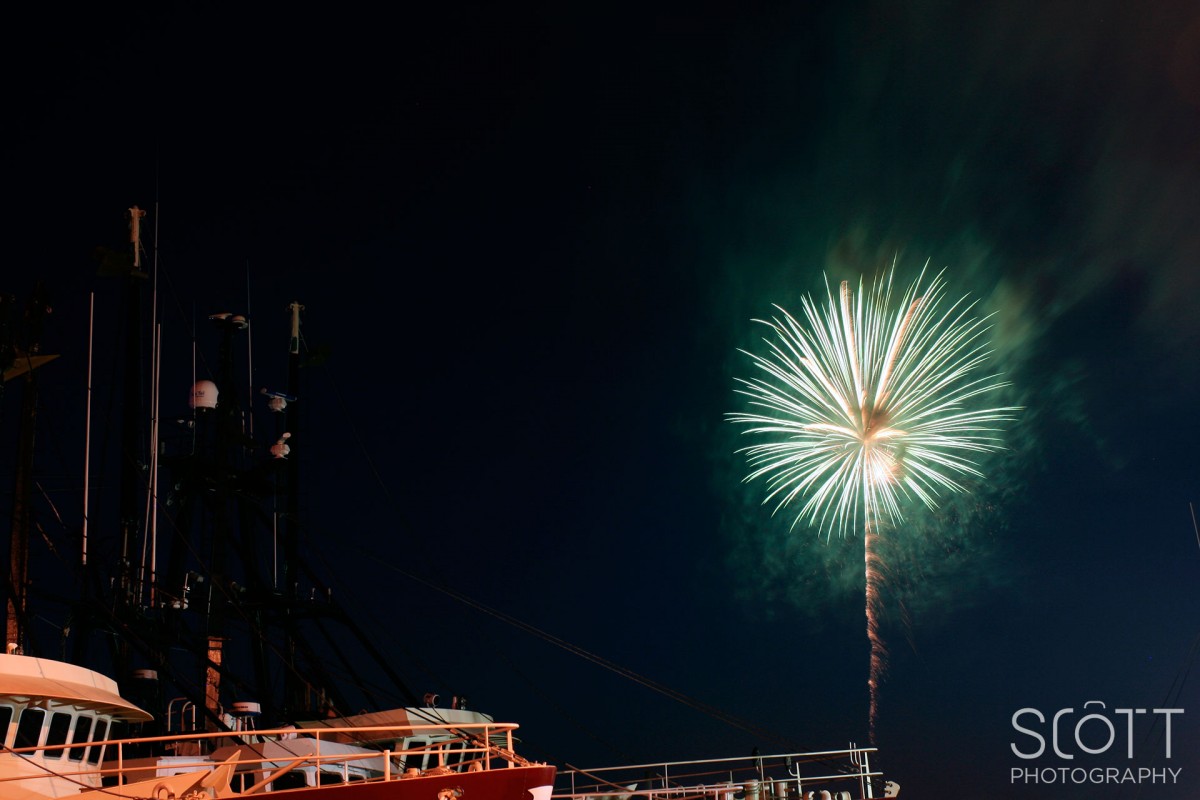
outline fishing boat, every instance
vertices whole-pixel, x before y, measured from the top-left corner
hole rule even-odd
[[[32,450],[38,383],[31,378],[51,359],[39,353],[38,327],[30,325],[16,337],[7,305],[0,336],[4,383],[24,378],[7,600],[7,646],[0,656],[0,799],[9,800],[124,797],[163,800],[266,796],[314,800],[549,800],[556,768],[518,755],[517,724],[498,722],[455,697],[444,707],[435,694],[411,692],[361,616],[342,609],[305,557],[299,507],[300,461],[290,450],[300,430],[301,305],[293,302],[275,325],[283,389],[252,387],[237,360],[249,358],[248,321],[238,314],[209,314],[193,337],[199,349],[216,342],[219,357],[172,404],[160,403],[159,386],[166,382],[155,267],[141,243],[142,210],[129,209],[129,248],[107,253],[100,271],[117,281],[123,331],[101,347],[122,354],[107,429],[119,434],[122,451],[103,468],[120,482],[97,513],[89,506],[87,473],[98,457],[86,454],[82,524],[53,549],[67,575],[47,575],[48,564],[31,564]],[[88,406],[93,391],[89,342]],[[91,410],[83,452],[90,453]],[[39,296],[29,307],[49,307]]]
[[[0,762],[0,797],[15,800],[73,797],[176,798],[194,800],[281,794],[306,800],[549,800],[556,769],[524,760],[513,751],[513,724],[497,724],[484,716],[449,709],[397,710],[386,714],[260,731],[248,723],[255,708],[237,708],[231,731],[175,733],[163,736],[121,735],[119,726],[149,722],[153,717],[122,697],[114,680],[74,664],[7,653],[0,656],[0,732],[4,736]],[[437,724],[420,721],[439,716],[445,718]]]
[[[123,342],[125,383],[120,391],[120,489],[107,530],[91,530],[85,477],[83,524],[70,578],[41,583],[42,595],[58,595],[66,611],[50,618],[53,637],[35,636],[29,564],[30,457],[22,434],[10,558],[7,652],[0,654],[0,799],[43,800],[60,797],[201,800],[258,796],[306,800],[810,800],[887,797],[898,792],[870,767],[871,748],[563,771],[519,755],[518,727],[469,708],[461,695],[443,705],[435,694],[410,691],[362,618],[344,611],[303,556],[299,460],[292,451],[301,429],[302,304],[291,303],[276,332],[288,365],[283,389],[252,388],[237,367],[238,354],[249,354],[247,318],[224,312],[209,315],[204,326],[220,345],[215,367],[192,381],[187,413],[173,419],[160,408],[157,388],[164,373],[152,273],[141,260],[140,210],[130,209],[130,252],[103,267],[120,281],[127,315]],[[3,364],[6,378],[31,375],[47,361],[33,337],[3,352],[24,354],[21,364]],[[367,670],[392,682],[394,693],[373,692],[355,673]],[[22,430],[32,427],[36,383],[29,382],[23,397]]]

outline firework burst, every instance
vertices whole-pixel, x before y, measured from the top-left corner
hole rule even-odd
[[[793,526],[804,521],[826,536],[863,530],[867,634],[871,650],[869,678],[869,731],[874,744],[879,685],[887,655],[878,625],[882,565],[877,541],[885,526],[902,522],[902,506],[914,497],[931,510],[942,493],[966,491],[959,479],[984,477],[974,460],[978,455],[1000,449],[999,431],[1018,409],[1014,407],[975,407],[1006,383],[995,374],[978,375],[990,355],[985,340],[988,321],[972,315],[975,303],[963,298],[948,304],[942,272],[924,286],[925,270],[902,295],[894,292],[894,267],[865,291],[861,280],[856,294],[845,281],[836,296],[826,280],[827,301],[823,306],[810,296],[802,298],[803,324],[781,308],[772,320],[755,320],[771,328],[766,355],[748,354],[761,376],[738,380],[749,409],[726,417],[762,441],[743,448],[751,470],[744,480],[764,479],[774,512],[799,503]]]

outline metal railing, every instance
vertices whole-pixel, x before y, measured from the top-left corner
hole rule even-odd
[[[869,761],[876,748],[852,747],[846,749],[686,761],[660,762],[588,769],[573,768],[559,771],[552,800],[804,800],[809,797],[818,798],[824,790],[833,798],[857,797],[865,799],[883,796],[875,782],[883,773],[871,771]]]
[[[223,731],[143,737],[126,737],[90,742],[85,746],[106,748],[104,763],[97,765],[69,761],[61,756],[77,744],[6,749],[0,756],[24,758],[27,768],[0,779],[0,797],[7,783],[36,780],[60,780],[82,787],[102,785],[112,787],[174,774],[214,771],[227,763],[246,794],[262,791],[268,784],[299,767],[340,774],[344,780],[384,781],[408,779],[426,774],[442,774],[524,766],[531,764],[513,751],[513,733],[516,723],[487,723],[287,728],[235,732]],[[152,749],[166,752],[221,753],[236,748],[237,759],[227,762],[204,755],[145,755]],[[365,743],[398,743],[414,737],[424,740],[420,747],[379,749]],[[410,766],[413,762],[430,763],[424,770]]]

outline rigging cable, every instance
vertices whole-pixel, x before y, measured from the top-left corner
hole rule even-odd
[[[1173,704],[1178,702],[1190,673],[1200,651],[1200,632],[1197,632],[1191,643],[1184,666],[1177,673],[1166,693],[1163,703],[1162,708],[1167,709],[1173,708]],[[1155,748],[1161,742],[1169,721],[1160,729],[1159,724],[1159,714],[1155,714],[1153,722],[1143,737],[1142,742],[1143,748],[1150,743],[1150,738],[1157,733],[1154,743]],[[1200,529],[1198,525],[1193,503],[1189,502],[1189,509],[1198,547],[1200,549]],[[1118,796],[1123,789],[1123,785],[1118,788]]]
[[[395,571],[427,587],[451,597],[468,606],[542,639],[571,653],[642,685],[669,698],[742,730],[794,749],[804,749],[782,735],[751,723],[678,691],[545,631],[482,603],[460,592],[434,583],[373,556],[381,563]]]
[[[748,722],[651,679],[495,609],[489,607],[459,592],[431,582],[386,561],[376,553],[364,549],[368,557],[387,568],[457,600],[465,605],[533,635],[663,695],[734,727],[794,749],[804,749],[783,735]],[[348,423],[352,437],[372,474],[388,499],[395,505],[395,498],[376,467],[354,422],[355,416],[348,413],[342,416]],[[339,404],[346,405],[337,380],[330,381]],[[407,520],[397,512],[408,528]],[[302,340],[307,353],[307,340]]]

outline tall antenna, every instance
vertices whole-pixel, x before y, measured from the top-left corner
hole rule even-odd
[[[148,518],[150,546],[149,579],[149,606],[153,608],[156,604],[157,584],[157,529],[158,507],[160,415],[161,361],[162,345],[162,327],[157,299],[159,252],[158,246],[160,213],[158,202],[156,198],[154,222],[153,265],[151,312],[151,372],[152,376],[151,393],[151,442],[149,498],[150,506]]]
[[[1194,505],[1189,501],[1189,509],[1191,513],[1195,535],[1196,535],[1198,547],[1200,547],[1200,527],[1197,526],[1197,520]]]
[[[248,397],[247,412],[248,436],[252,441],[254,433],[253,427],[254,415],[254,381],[252,335],[252,328],[247,327],[247,387]],[[250,320],[254,319],[251,303],[250,263],[247,259],[246,266],[246,318]]]
[[[81,566],[87,567],[88,553],[88,525],[90,513],[89,501],[90,471],[91,411],[91,406],[93,391],[92,381],[93,377],[94,311],[94,291],[89,296],[88,354],[85,421],[85,436],[82,537],[81,552]]]
[[[127,210],[132,267],[123,275],[125,294],[125,384],[122,403],[122,457],[120,498],[121,540],[121,591],[124,605],[140,604],[146,578],[145,571],[146,563],[144,551],[139,563],[135,551],[137,539],[142,535],[146,504],[139,500],[145,488],[144,464],[146,440],[144,383],[142,379],[144,330],[143,283],[149,276],[143,270],[142,222],[147,212],[135,204]],[[123,643],[118,643],[123,659],[127,649]]]

